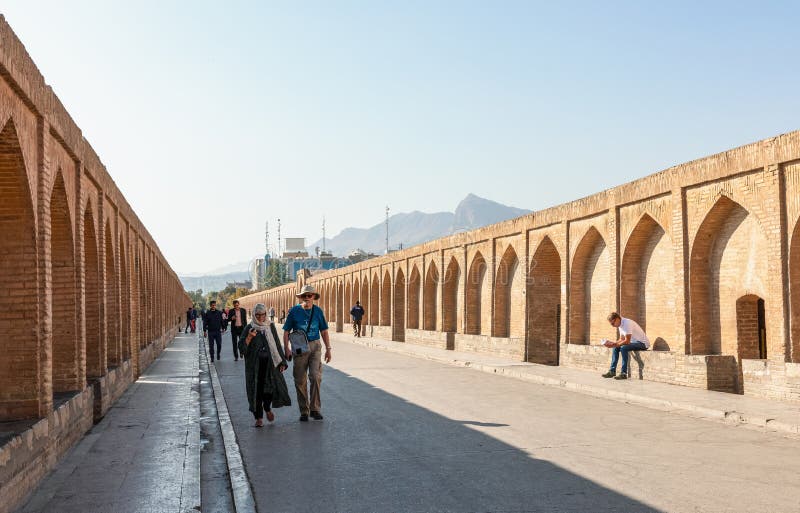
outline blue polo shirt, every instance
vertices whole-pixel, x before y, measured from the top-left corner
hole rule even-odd
[[[310,327],[307,331],[308,340],[312,341],[320,339],[320,332],[328,329],[328,325],[321,308],[313,304],[311,311],[303,309],[301,305],[296,305],[289,310],[283,328],[284,332],[299,329],[306,331],[308,324],[310,315],[312,316]]]

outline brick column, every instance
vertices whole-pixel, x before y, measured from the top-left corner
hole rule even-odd
[[[49,135],[49,125],[46,120],[38,118],[37,151],[38,156],[37,169],[38,180],[36,200],[38,204],[36,210],[38,219],[37,248],[37,299],[35,308],[38,310],[35,325],[38,348],[36,360],[38,364],[38,416],[43,417],[51,412],[53,403],[52,354],[52,273],[50,191],[52,180],[48,151]]]

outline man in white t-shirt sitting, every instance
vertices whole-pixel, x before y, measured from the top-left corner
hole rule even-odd
[[[629,352],[635,350],[647,350],[650,346],[650,341],[642,328],[634,321],[630,319],[621,317],[617,312],[612,312],[607,318],[610,324],[619,330],[620,338],[614,343],[608,346],[613,348],[610,370],[601,376],[605,378],[612,378],[620,380],[628,378]],[[616,376],[616,369],[620,354],[622,354],[622,370],[620,374]]]

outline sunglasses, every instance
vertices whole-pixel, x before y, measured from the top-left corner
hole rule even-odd
[[[266,317],[267,314],[265,313],[258,313],[254,315],[257,317]]]
[[[314,294],[304,294],[300,296],[301,298],[306,299],[313,298],[314,296]]]

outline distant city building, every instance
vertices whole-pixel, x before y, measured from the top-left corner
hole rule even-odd
[[[251,290],[258,290],[265,281],[265,277],[268,255],[263,258],[256,258],[251,263],[249,271],[251,279]]]

